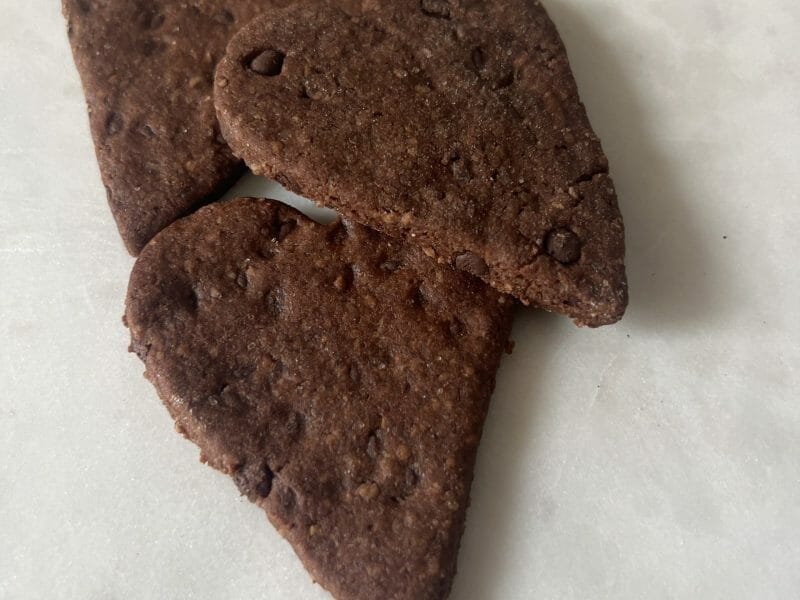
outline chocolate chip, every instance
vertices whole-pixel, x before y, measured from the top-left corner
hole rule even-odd
[[[89,0],[77,0],[77,6],[79,10],[82,14],[88,14],[91,10],[91,5]]]
[[[447,19],[451,19],[451,10],[447,0],[421,0],[420,5],[422,11],[425,15],[437,18]]]
[[[452,336],[456,338],[463,336],[466,330],[463,321],[456,319],[447,323],[447,329]]]
[[[460,157],[456,156],[450,163],[452,174],[456,181],[462,184],[465,184],[472,180],[472,176],[469,165],[466,160]]]
[[[106,124],[106,131],[109,136],[113,136],[121,131],[124,125],[123,119],[119,113],[113,112],[108,118]]]
[[[162,26],[166,18],[163,14],[157,13],[151,10],[143,10],[138,14],[136,19],[139,26],[145,30],[154,30]]]
[[[279,75],[282,71],[285,55],[284,53],[274,49],[267,49],[252,57],[248,66],[252,71],[261,75],[272,77]]]
[[[509,87],[513,84],[515,76],[513,70],[509,70],[498,80],[495,86],[495,89],[501,89]]]
[[[545,239],[545,249],[548,255],[563,264],[571,264],[579,260],[581,253],[581,242],[578,236],[571,230],[564,228],[560,228],[550,232]]]
[[[262,498],[268,497],[271,491],[272,487],[272,483],[274,476],[270,469],[266,466],[264,467],[265,471],[264,476],[261,481],[257,484],[256,488],[256,493]]]
[[[282,295],[280,290],[271,290],[264,296],[265,312],[266,314],[274,318],[278,318],[280,315],[283,309]]]
[[[264,498],[268,497],[272,490],[274,475],[271,469],[267,465],[259,466],[247,464],[237,469],[233,476],[234,481],[242,494],[255,501],[256,497]]]
[[[472,50],[471,57],[472,64],[476,71],[480,72],[484,70],[486,66],[486,60],[484,52],[481,47],[477,47]]]
[[[482,277],[488,274],[489,270],[487,264],[482,258],[471,252],[465,252],[455,258],[455,267],[477,277]]]
[[[384,271],[391,272],[395,272],[400,266],[400,262],[392,260],[388,260],[380,264],[380,269]]]
[[[425,303],[425,298],[423,292],[419,286],[415,286],[409,290],[407,298],[408,298],[408,303],[415,308],[422,308]]]
[[[236,282],[239,287],[243,289],[247,289],[249,285],[249,281],[247,276],[246,271],[240,271],[236,278]]]

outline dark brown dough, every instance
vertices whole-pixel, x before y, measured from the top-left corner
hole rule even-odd
[[[63,0],[62,5],[75,61],[83,83],[98,162],[112,213],[128,251],[135,256],[160,229],[221,192],[243,171],[240,162],[230,152],[220,134],[212,101],[213,71],[232,33],[263,9],[287,3],[291,0],[193,0],[189,1],[151,0]]]
[[[598,326],[618,321],[627,306],[623,224],[604,152],[586,117],[560,37],[539,1],[484,2],[477,0],[370,0],[361,16],[313,3],[298,4],[260,16],[233,38],[217,71],[214,100],[225,136],[232,148],[255,172],[277,179],[288,187],[391,236],[416,241],[430,256],[463,268],[523,301],[571,316],[580,325]]]
[[[437,265],[419,250],[354,224],[319,225],[277,202],[244,199],[208,206],[168,227],[146,246],[132,272],[125,312],[134,350],[146,364],[146,373],[175,420],[177,429],[201,447],[201,460],[232,476],[242,493],[265,509],[273,524],[291,543],[314,578],[341,600],[439,599],[447,596],[455,570],[457,550],[463,529],[476,452],[499,360],[509,333],[513,301],[466,274]]]

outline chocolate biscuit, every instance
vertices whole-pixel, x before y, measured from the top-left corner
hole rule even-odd
[[[465,270],[528,303],[568,315],[581,325],[598,326],[621,319],[627,303],[623,223],[605,155],[582,106],[561,39],[541,4],[535,1],[479,2],[472,0],[372,0],[360,17],[313,4],[299,4],[258,17],[234,37],[218,67],[215,82],[215,103],[223,132],[232,149],[255,172],[277,179],[289,188],[384,233],[416,242],[432,257]]]
[[[438,265],[420,250],[355,224],[319,225],[277,202],[244,199],[210,205],[168,227],[147,245],[133,269],[126,304],[126,321],[132,334],[132,348],[146,364],[146,373],[174,418],[178,430],[201,447],[201,460],[231,476],[242,493],[265,510],[273,524],[288,539],[314,578],[341,600],[439,599],[447,596],[455,570],[457,551],[464,524],[476,452],[499,360],[508,336],[513,302],[469,275]]]

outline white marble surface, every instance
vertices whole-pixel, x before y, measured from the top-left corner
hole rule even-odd
[[[800,5],[791,0],[548,0],[547,4],[564,35],[588,110],[610,156],[628,229],[631,307],[622,324],[597,331],[576,330],[566,319],[530,311],[520,314],[515,328],[516,351],[502,367],[481,451],[453,599],[781,599],[800,599],[800,200],[800,59]],[[109,215],[93,154],[82,97],[56,0],[2,0],[0,27],[0,599],[322,599],[328,596],[311,582],[290,549],[226,478],[199,464],[196,449],[176,434],[136,358],[125,353],[128,338],[120,319],[131,260],[123,250]],[[251,179],[250,192],[272,193],[274,187]]]

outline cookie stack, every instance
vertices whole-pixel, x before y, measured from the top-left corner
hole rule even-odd
[[[604,153],[581,104],[562,43],[543,7],[534,0],[334,0],[322,2],[279,0],[105,1],[63,0],[69,35],[88,101],[91,126],[109,204],[128,250],[139,257],[131,275],[125,317],[135,350],[181,433],[201,447],[201,460],[231,476],[243,494],[263,508],[318,582],[339,599],[437,599],[447,596],[454,576],[478,443],[516,301],[567,315],[580,325],[595,327],[618,321],[625,309],[624,230]],[[258,199],[213,202],[243,170],[240,163],[341,214],[341,221],[324,226],[275,201]]]

